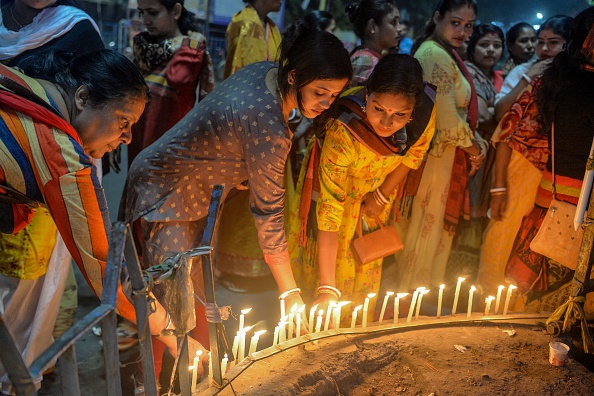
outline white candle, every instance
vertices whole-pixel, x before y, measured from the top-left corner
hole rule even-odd
[[[467,313],[467,317],[471,317],[472,312],[473,300],[473,294],[476,289],[474,285],[472,285],[469,290],[468,307]]]
[[[297,310],[297,303],[295,303],[291,309],[288,318],[288,338],[286,339],[291,339],[293,338],[294,326],[294,320],[295,314]]]
[[[485,299],[485,303],[486,305],[484,314],[485,316],[489,315],[490,311],[491,304],[492,302],[495,298],[494,296],[489,296]]]
[[[414,291],[411,302],[407,318],[407,322],[411,322],[414,311],[415,306],[417,298],[419,293],[418,289]]]
[[[445,286],[445,284],[441,284],[439,290],[438,298],[437,313],[437,318],[440,318],[441,316],[442,307],[443,293]]]
[[[256,331],[252,337],[250,343],[249,352],[248,350],[248,355],[250,355],[256,352],[257,346],[259,340],[259,336],[265,333],[267,331],[265,330],[259,330],[261,331]]]
[[[369,302],[371,298],[375,297],[376,293],[369,293],[365,299],[364,302],[363,308],[362,327],[365,328],[367,327],[368,315],[368,310]]]
[[[510,299],[513,291],[516,287],[516,286],[510,284],[508,287],[508,289],[504,306],[503,315],[507,315],[507,313],[509,306]]]
[[[300,337],[301,333],[301,318],[305,309],[305,305],[303,305],[298,309],[296,317],[296,337]]]
[[[387,304],[390,296],[394,295],[394,292],[388,291],[385,296],[383,302],[378,323],[380,326],[383,320]]]
[[[335,305],[334,301],[330,301],[327,308],[326,315],[324,323],[324,331],[328,330],[329,326],[330,319],[333,311],[333,308]]]
[[[362,305],[358,305],[358,306],[354,308],[352,315],[351,325],[351,329],[354,329],[356,324],[357,317],[357,313],[361,308],[362,310]]]
[[[224,356],[224,357],[221,362],[221,371],[223,377],[226,373],[226,371],[228,363],[228,357],[226,353]]]
[[[423,296],[429,292],[431,290],[425,289],[423,286],[419,291],[418,300],[416,306],[415,320],[418,320],[419,318],[420,310]]]
[[[286,319],[288,318],[284,317],[283,317],[279,323],[278,325],[279,329],[279,335],[278,342],[279,344],[282,343],[286,341],[286,326],[287,324]]]
[[[408,295],[410,293],[397,293],[394,302],[394,317],[393,321],[395,324],[398,323],[399,317],[399,303],[400,299]]]
[[[316,333],[320,331],[321,329],[322,322],[324,310],[322,309],[321,308],[318,312],[318,314],[316,322],[315,331]]]
[[[505,286],[501,285],[498,287],[498,291],[496,297],[496,301],[494,314],[498,314],[500,305],[502,290],[505,289]]]
[[[341,310],[343,306],[350,304],[350,301],[341,301],[336,304],[334,310],[334,328],[339,330],[340,326]]]
[[[238,332],[236,336],[234,338],[232,349],[232,353],[234,360],[231,362],[230,367],[232,368],[237,362],[238,354],[237,356],[239,341],[239,333],[241,332]]]
[[[279,298],[280,304],[280,316],[281,320],[286,316],[285,309],[285,303],[284,298]]]
[[[237,363],[241,362],[244,359],[245,355],[245,345],[246,333],[254,326],[250,326],[248,327],[244,327],[244,328],[240,333],[238,349],[238,356]]]
[[[240,311],[239,323],[239,327],[238,331],[242,331],[244,327],[245,321],[245,315],[251,311],[253,309],[251,308],[247,308]]]
[[[273,342],[272,346],[276,346],[278,344],[279,330],[279,326],[276,326],[275,329],[273,338]]]
[[[315,313],[317,310],[318,304],[315,304],[310,310],[309,320],[308,327],[308,331],[311,333],[313,333],[315,329],[314,328],[314,323]]]
[[[209,387],[212,382],[213,380],[213,372],[212,363],[211,352],[209,352],[209,371],[208,375],[209,379]]]
[[[461,283],[466,279],[462,277],[459,277],[457,283],[455,291],[454,300],[452,310],[452,315],[454,315],[456,314],[459,296],[461,285]]]
[[[198,380],[197,373],[200,362],[200,357],[203,351],[199,350],[198,350],[195,357],[194,357],[192,369],[192,377],[191,388],[192,392],[196,392],[196,388],[197,380]]]

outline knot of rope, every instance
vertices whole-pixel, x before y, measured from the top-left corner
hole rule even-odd
[[[222,323],[222,320],[218,306],[214,303],[205,303],[204,305],[207,322],[212,323]]]
[[[577,321],[581,321],[581,330],[584,349],[585,354],[594,352],[594,345],[592,341],[585,315],[583,310],[582,305],[586,300],[585,296],[570,296],[566,302],[556,309],[546,322],[547,325],[555,321],[559,321],[565,313],[565,317],[563,324],[562,331],[565,332]]]

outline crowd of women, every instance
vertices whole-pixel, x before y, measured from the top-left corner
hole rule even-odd
[[[0,85],[0,245],[0,306],[13,333],[27,335],[38,326],[33,314],[50,304],[53,308],[45,313],[42,329],[52,328],[64,283],[64,258],[54,235],[61,239],[95,292],[100,296],[107,252],[108,212],[95,160],[131,141],[126,184],[118,218],[132,225],[143,267],[147,268],[200,243],[213,185],[223,184],[225,204],[217,255],[232,261],[217,260],[218,276],[231,287],[230,274],[250,279],[264,262],[287,306],[306,303],[327,309],[331,301],[348,300],[357,305],[381,287],[404,293],[421,286],[431,288],[462,275],[470,278],[484,296],[495,293],[498,285],[512,283],[521,291],[515,309],[552,308],[566,292],[574,271],[529,249],[552,198],[576,204],[594,134],[591,91],[594,87],[594,7],[588,8],[575,17],[554,15],[536,30],[521,22],[505,33],[494,24],[482,24],[475,0],[440,0],[412,49],[413,56],[397,53],[402,29],[399,10],[393,0],[362,0],[345,8],[361,44],[350,54],[331,32],[337,24],[328,13],[315,12],[281,33],[267,15],[281,5],[271,1],[249,0],[227,29],[228,51],[224,81],[214,87],[213,70],[205,39],[181,0],[138,0],[138,8],[146,31],[134,38],[134,64],[112,50],[93,51],[67,32],[95,28],[80,10],[59,1],[11,0],[2,5]],[[359,228],[372,230],[385,226],[397,227],[405,250],[388,258],[359,263],[350,248]],[[160,372],[162,355],[177,356],[176,339],[170,335],[180,319],[171,314],[166,288],[155,287],[156,309],[149,319],[155,346],[155,369]],[[289,159],[294,134],[292,128],[310,130],[297,180],[292,179]],[[20,337],[19,346],[29,363],[52,340],[45,330],[46,337]],[[197,305],[192,348],[208,347],[203,306]],[[190,280],[197,295],[203,290],[200,260],[193,260]],[[125,319],[136,321],[130,301],[120,292],[117,309]],[[3,393],[11,393],[10,380],[0,371]],[[39,35],[40,29],[59,31],[61,35]],[[240,225],[243,219],[255,225],[251,231]]]

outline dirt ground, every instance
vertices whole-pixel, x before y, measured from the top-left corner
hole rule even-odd
[[[242,365],[229,372],[230,376],[242,372],[217,394],[224,395],[305,395],[319,396],[332,395],[367,396],[412,395],[594,395],[594,374],[573,358],[579,351],[579,345],[574,345],[571,338],[556,339],[545,333],[543,323],[535,320],[497,322],[479,322],[437,327],[430,325],[413,330],[402,329],[362,335],[339,335],[319,341],[318,345],[304,344],[251,363],[248,368],[241,371]],[[549,342],[556,340],[569,343],[571,350],[565,367],[553,367],[548,360]],[[466,347],[465,352],[458,350],[455,345]],[[205,394],[216,393],[211,390]]]

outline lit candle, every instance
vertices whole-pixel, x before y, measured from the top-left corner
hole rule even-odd
[[[247,308],[240,311],[239,323],[239,327],[238,331],[242,331],[244,327],[245,315],[251,311],[253,309],[251,308]]]
[[[279,329],[279,335],[278,342],[279,344],[282,343],[286,341],[286,326],[287,324],[286,319],[288,318],[284,317],[283,317],[279,323],[278,325]]]
[[[491,304],[492,302],[495,298],[494,296],[488,296],[485,300],[486,306],[484,314],[485,316],[489,315],[490,311]]]
[[[200,356],[203,352],[201,350],[197,350],[195,358],[194,356],[193,364],[192,368],[191,366],[192,372],[191,389],[193,394],[196,390],[196,386],[198,378],[197,377],[198,366],[200,363]]]
[[[276,346],[278,344],[279,330],[279,326],[276,326],[275,329],[273,338],[273,342],[272,346]]]
[[[437,313],[437,318],[439,318],[441,317],[442,305],[443,295],[443,291],[445,287],[445,284],[441,284],[439,290],[438,298]]]
[[[315,332],[314,331],[314,323],[315,313],[317,309],[318,305],[319,304],[315,304],[310,310],[309,320],[308,327],[308,331],[311,333]]]
[[[408,295],[410,293],[397,293],[394,302],[394,318],[393,320],[395,324],[398,323],[399,317],[399,303],[400,299]]]
[[[228,357],[226,353],[224,356],[224,357],[221,362],[221,370],[223,377],[226,373],[226,371],[228,363]]]
[[[362,305],[358,305],[358,306],[354,308],[352,315],[351,325],[351,329],[354,329],[356,324],[357,317],[357,313],[362,307]]]
[[[388,301],[390,296],[394,295],[394,292],[388,291],[385,296],[383,302],[380,314],[379,321],[379,325],[381,325],[385,312]]]
[[[415,320],[418,320],[419,318],[420,310],[423,296],[429,292],[431,290],[425,289],[423,286],[419,291],[418,300],[416,306]]]
[[[407,318],[407,322],[411,322],[414,311],[415,306],[417,298],[419,293],[419,289],[416,289],[413,294],[409,310]]]
[[[236,336],[234,338],[232,349],[232,354],[234,358],[235,359],[231,362],[230,367],[232,368],[237,362],[238,354],[237,356],[239,341],[239,333],[241,332],[238,332]]]
[[[251,339],[248,355],[250,355],[256,352],[259,336],[265,333],[267,331],[265,330],[261,330],[255,332]]]
[[[330,301],[327,308],[325,320],[324,325],[324,331],[328,330],[329,326],[330,319],[333,311],[333,307],[335,306],[335,302],[334,301]]]
[[[245,355],[245,343],[246,333],[254,326],[250,326],[248,327],[244,327],[244,329],[240,332],[239,336],[238,355],[237,363],[241,362],[244,359]]]
[[[466,279],[462,277],[459,277],[457,283],[455,291],[453,306],[452,311],[452,315],[455,315],[456,313],[458,302],[461,285],[461,283]]]
[[[211,352],[209,352],[209,371],[208,375],[209,379],[209,386],[212,383],[213,379],[213,372],[212,363]]]
[[[297,310],[297,303],[295,303],[291,309],[288,318],[288,338],[286,339],[291,339],[293,338],[294,324],[294,320],[295,314]]]
[[[191,386],[191,393],[194,394],[196,390],[196,385],[197,369],[197,365],[194,365],[189,367],[190,368],[188,369],[192,371]]]
[[[504,306],[503,315],[507,315],[507,313],[509,306],[510,299],[513,291],[516,287],[516,286],[510,284],[508,287],[508,289]]]
[[[474,285],[472,285],[469,290],[468,307],[467,313],[467,317],[471,317],[472,312],[473,300],[473,296],[474,292],[476,289]]]
[[[498,291],[496,297],[496,301],[494,314],[498,314],[500,305],[502,290],[505,289],[505,286],[501,285],[498,287]]]
[[[301,318],[305,309],[305,305],[303,305],[298,309],[296,317],[296,337],[300,337],[301,333]]]
[[[316,333],[320,331],[321,329],[322,322],[324,310],[322,309],[321,308],[318,312],[318,314],[316,322],[315,331]]]
[[[284,297],[280,298],[279,297],[280,305],[280,314],[281,320],[286,316],[285,313],[285,304]]]
[[[371,298],[375,297],[376,293],[369,293],[365,299],[364,302],[363,308],[362,327],[365,328],[367,327],[368,314],[368,310],[369,302]]]
[[[334,310],[334,328],[339,330],[340,326],[341,310],[343,306],[350,304],[350,301],[341,301],[336,304]]]

